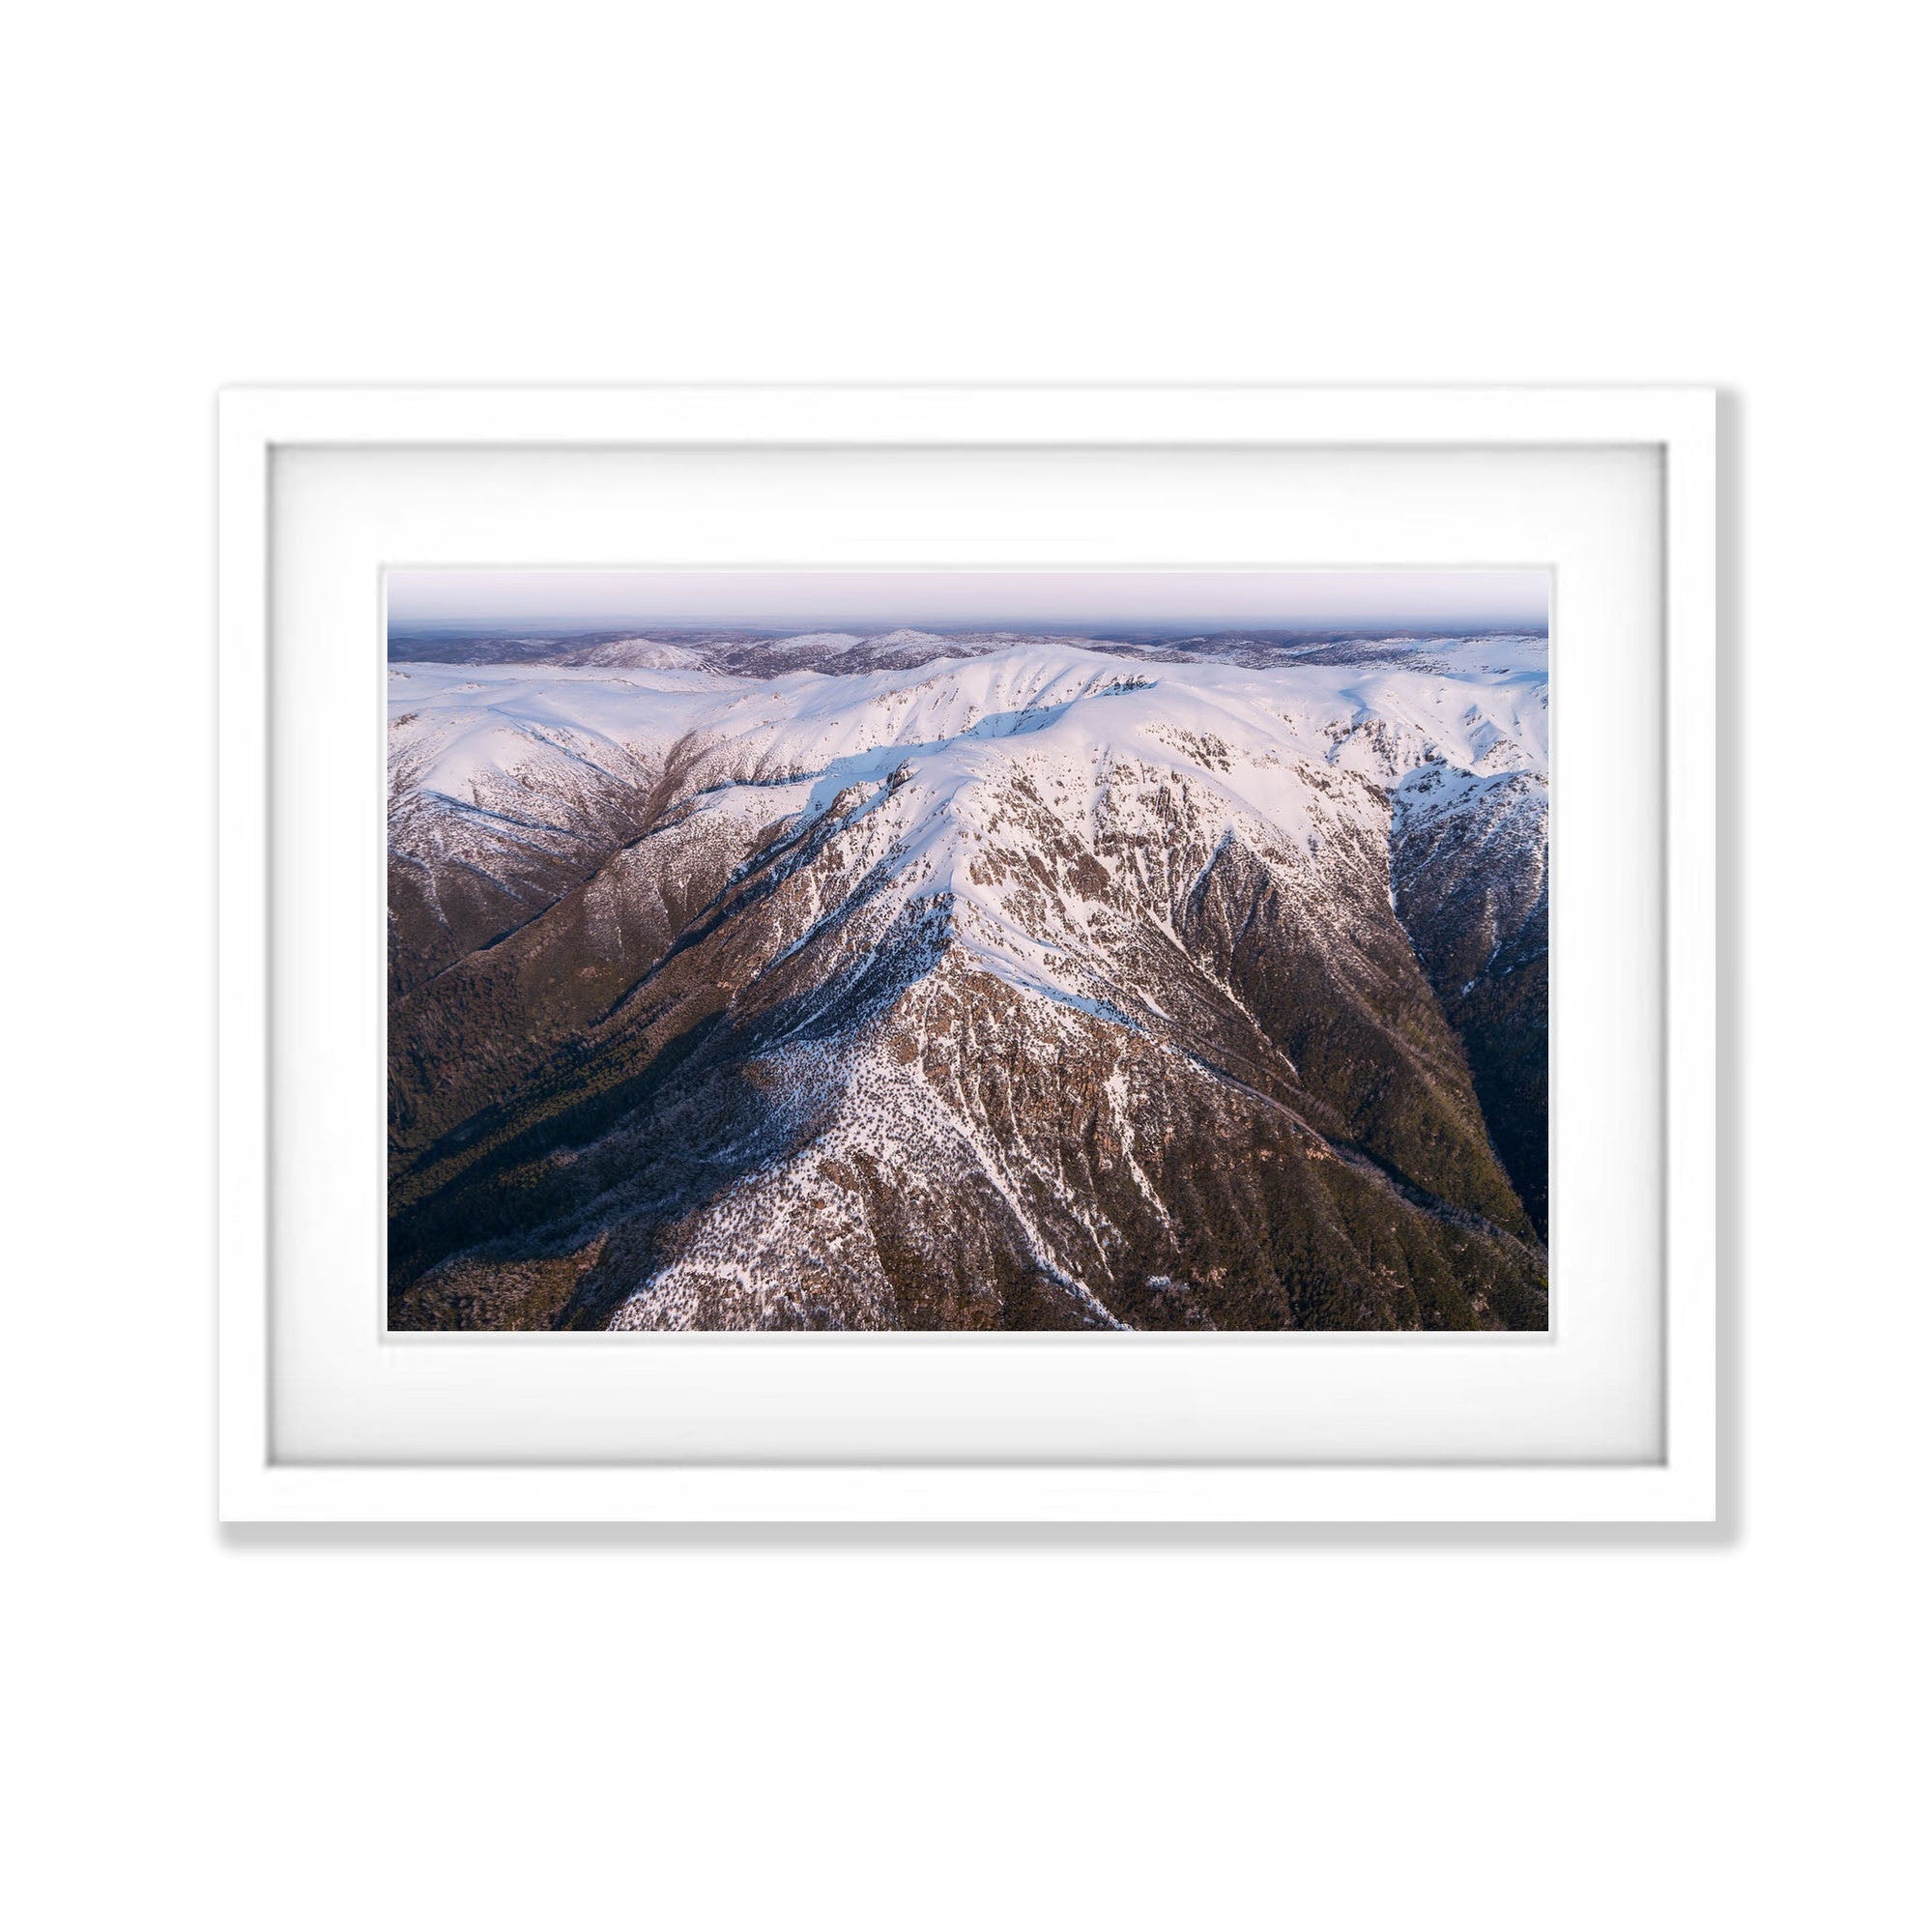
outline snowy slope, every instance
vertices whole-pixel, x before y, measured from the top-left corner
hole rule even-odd
[[[880,1261],[879,1218],[919,1197],[972,1198],[982,1275],[1022,1270],[1062,1317],[1117,1323],[1127,1253],[1187,1245],[1166,1194],[1198,1182],[1136,1165],[1151,1093],[1197,1091],[1164,1132],[1185,1149],[1201,1122],[1270,1105],[1279,1133],[1494,1230],[1527,1225],[1495,1158],[1459,1048],[1427,990],[1428,947],[1398,922],[1401,903],[1423,910],[1462,971],[1475,846],[1441,828],[1509,823],[1509,885],[1484,902],[1493,961],[1542,895],[1540,806],[1547,771],[1547,683],[1539,642],[1478,639],[1362,663],[1155,663],[1050,639],[841,676],[826,670],[836,638],[798,642],[814,667],[757,679],[681,665],[400,665],[391,671],[392,861],[408,873],[420,963],[401,975],[393,1036],[433,1081],[399,1077],[394,1127],[411,1202],[466,1174],[482,1119],[513,1093],[552,1120],[590,1063],[620,1065],[647,1089],[671,1041],[724,1024],[762,1098],[715,1129],[736,1152],[700,1191],[711,1204],[612,1304],[623,1323],[892,1322],[906,1318],[906,1267]],[[948,1044],[966,1026],[994,1054],[1076,1064],[1094,1117],[1030,1146],[1031,1126]],[[621,1258],[581,1205],[544,1238],[589,1254],[587,1281],[622,1273]],[[794,1209],[816,1204],[822,1281],[802,1289]],[[1119,1145],[1118,1163],[1069,1183],[1069,1136]],[[821,1178],[892,1172],[892,1207]],[[1192,1326],[1218,1320],[1205,1290],[1173,1290]],[[1106,1205],[1123,1163],[1145,1208]],[[486,888],[497,894],[459,935],[460,916]],[[872,1233],[831,1238],[841,1215]],[[1065,1083],[1035,1110],[1055,1121]]]

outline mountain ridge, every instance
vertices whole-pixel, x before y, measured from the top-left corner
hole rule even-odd
[[[395,1325],[841,1326],[1127,1326],[1540,1325],[1547,1300],[1540,1224],[1474,1084],[1536,1052],[1533,1012],[1472,1056],[1443,991],[1489,934],[1471,989],[1504,963],[1536,977],[1537,801],[1546,790],[1546,683],[1526,645],[1439,643],[1403,665],[1143,668],[1059,639],[1028,639],[969,658],[832,675],[812,666],[760,679],[685,666],[392,667],[392,1314]],[[1507,892],[1483,873],[1468,828],[1515,813]],[[787,1098],[806,1062],[817,1068],[812,1106]]]

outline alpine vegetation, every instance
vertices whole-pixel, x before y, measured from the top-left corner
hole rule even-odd
[[[1052,633],[895,627],[739,631],[689,628],[571,637],[391,636],[389,667],[389,1323],[401,1329],[1541,1329],[1546,1327],[1547,645],[1543,634]]]

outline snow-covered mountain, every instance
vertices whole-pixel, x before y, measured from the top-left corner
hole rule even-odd
[[[824,1327],[1543,1326],[1547,1313],[1543,1222],[1547,675],[1542,638],[1402,640],[1197,653],[1057,639],[897,633],[721,641],[609,640],[538,662],[390,665],[392,1320],[402,1326]]]
[[[937,659],[985,656],[1042,640],[1036,633],[954,627],[939,631],[904,626],[887,629],[785,632],[684,629],[531,638],[504,632],[406,634],[390,640],[391,661],[620,668],[706,668],[739,677],[761,678],[807,668],[838,676],[883,669],[908,669]],[[1298,631],[1224,631],[1193,635],[1159,629],[1141,634],[1053,635],[1052,642],[1151,661],[1172,663],[1223,662],[1259,669],[1285,665],[1456,662],[1473,647],[1504,652],[1543,648],[1543,637],[1393,636]]]

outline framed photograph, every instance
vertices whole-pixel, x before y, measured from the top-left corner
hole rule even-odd
[[[878,389],[233,390],[221,397],[221,1514],[228,1520],[1710,1521],[1717,1511],[1715,1203],[1715,400],[1708,389]]]

